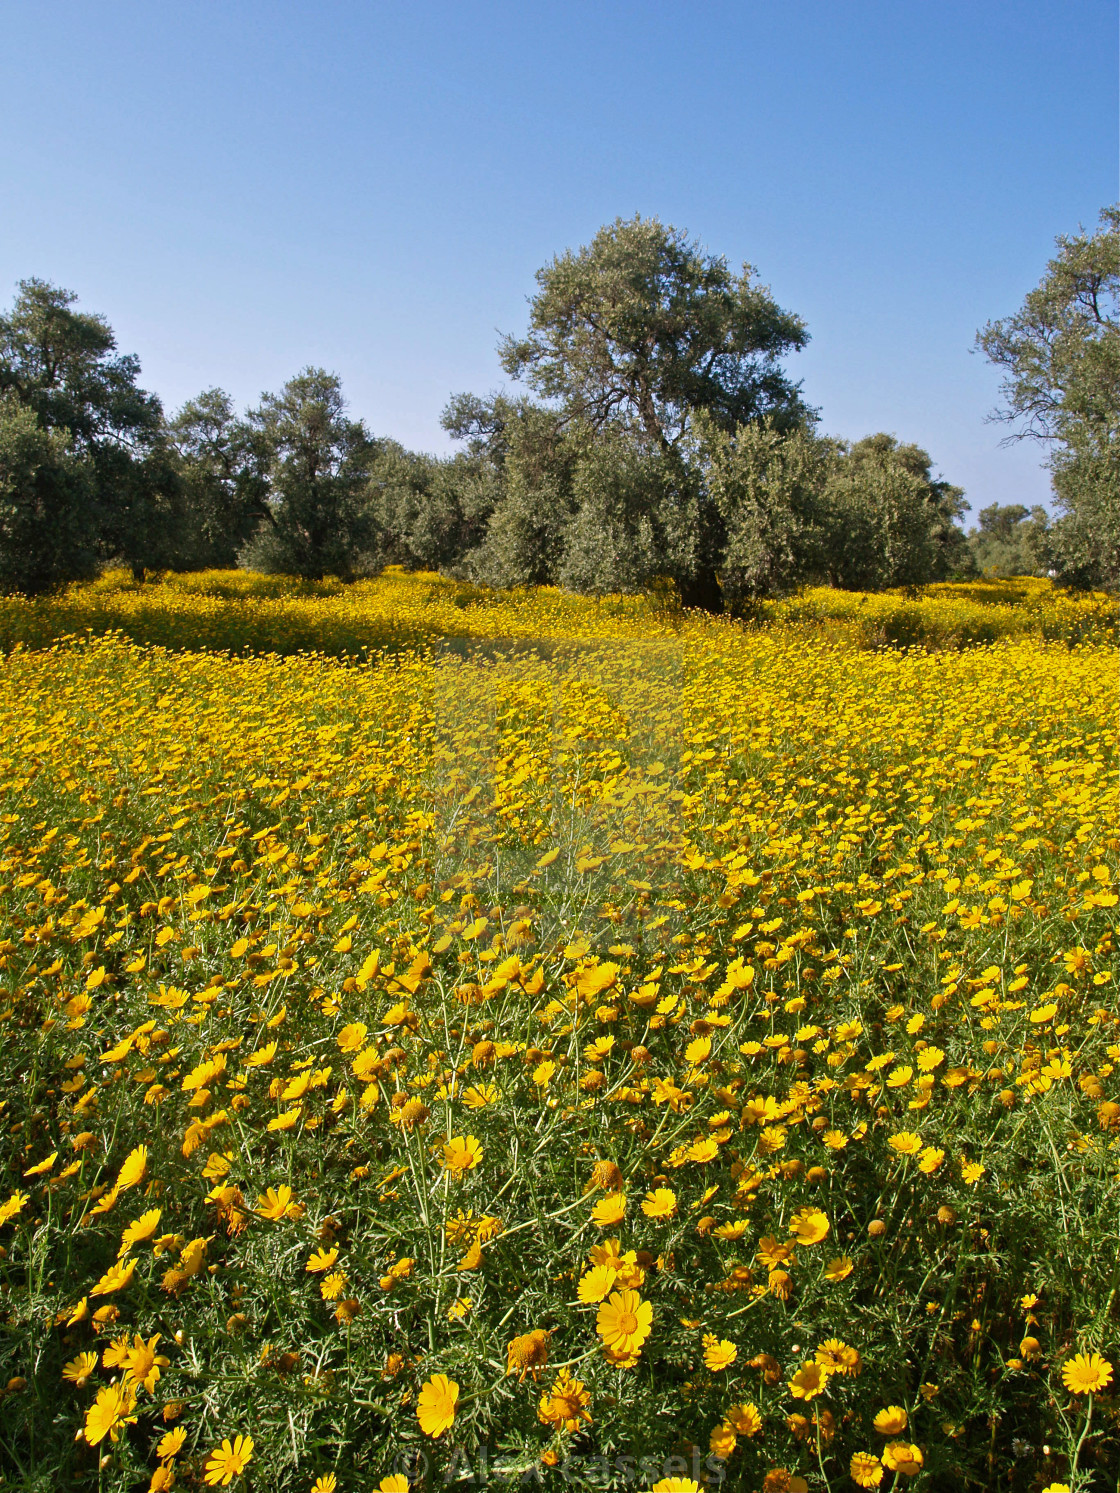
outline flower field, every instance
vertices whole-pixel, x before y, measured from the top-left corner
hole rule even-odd
[[[638,640],[684,633],[695,641],[710,630],[696,613],[685,622],[665,598],[611,597],[595,604],[548,586],[499,594],[425,573],[408,575],[392,568],[376,580],[343,586],[339,581],[303,582],[235,570],[168,575],[159,583],[136,584],[126,572],[109,572],[97,582],[33,600],[0,597],[0,649],[34,646],[65,636],[116,631],[136,642],[171,648],[255,653],[308,651],[361,658],[379,650],[487,640],[509,647],[529,640],[550,646],[616,638]],[[1026,636],[1067,643],[1116,641],[1117,619],[1115,599],[1103,594],[1074,595],[1056,590],[1045,580],[1025,579],[930,585],[914,595],[898,591],[870,594],[811,587],[790,599],[762,603],[755,622],[861,647],[885,645],[951,648]]]
[[[1116,999],[1116,654],[1107,600],[1069,601],[1037,582],[932,589],[920,598],[808,594],[744,625],[685,615],[655,601],[484,593],[427,575],[297,589],[262,577],[213,574],[138,588],[115,577],[44,602],[0,601],[0,1025],[0,1488],[127,1490],[224,1486],[304,1493],[515,1486],[638,1489],[1115,1489],[1119,1475],[1120,1012]]]

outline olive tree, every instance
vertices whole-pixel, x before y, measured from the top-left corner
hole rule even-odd
[[[1013,427],[1009,439],[1034,439],[1048,447],[1058,518],[1051,533],[1052,555],[1060,580],[1079,586],[1117,586],[1120,580],[1120,204],[1102,209],[1096,233],[1057,237],[1055,254],[1038,286],[1028,293],[1018,313],[987,324],[977,335],[977,345],[1001,371],[1003,403],[995,416]]]

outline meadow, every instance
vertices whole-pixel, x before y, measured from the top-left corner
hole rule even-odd
[[[283,1493],[524,1486],[646,1490],[1115,1489],[1120,1472],[1117,1400],[1120,1185],[1115,604],[1022,580],[873,596],[813,590],[737,622],[679,611],[669,597],[584,599],[547,589],[501,594],[401,572],[346,587],[215,571],[138,585],[119,573],[44,600],[0,599],[0,1488],[267,1488]]]

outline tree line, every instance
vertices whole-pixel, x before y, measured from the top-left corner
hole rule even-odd
[[[674,228],[638,217],[603,227],[588,246],[559,255],[539,271],[525,335],[500,343],[501,366],[522,392],[452,397],[441,419],[459,449],[449,458],[411,452],[350,416],[337,375],[309,367],[242,413],[221,389],[209,389],[171,415],[140,384],[139,359],[120,352],[105,318],[75,309],[75,295],[34,278],[21,282],[12,308],[0,317],[0,590],[36,594],[118,563],[145,572],[239,566],[306,577],[370,575],[389,564],[432,569],[497,587],[550,583],[593,595],[674,584],[684,604],[740,613],[758,599],[817,581],[855,590],[914,585],[984,572],[1052,574],[1071,586],[1115,585],[1120,577],[1120,209],[1106,209],[1096,234],[1060,239],[1046,275],[1018,313],[980,331],[978,346],[1004,373],[1002,418],[1050,446],[1057,521],[1040,508],[996,504],[980,512],[978,530],[963,532],[964,492],[934,474],[928,452],[881,433],[853,443],[827,436],[782,361],[809,340],[803,320],[779,306],[748,265],[738,273]]]

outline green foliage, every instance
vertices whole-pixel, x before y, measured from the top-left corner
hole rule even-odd
[[[779,308],[747,264],[736,277],[723,257],[708,255],[683,233],[655,219],[637,217],[601,228],[589,246],[558,256],[536,274],[539,290],[531,302],[529,333],[523,339],[505,338],[500,350],[506,372],[596,431],[611,424],[634,432],[664,451],[679,444],[694,410],[706,410],[726,429],[770,413],[780,424],[798,424],[808,413],[778,362],[783,355],[806,344],[808,335],[801,319]]]
[[[410,452],[394,440],[381,441],[369,478],[368,504],[379,535],[380,555],[385,563],[402,565],[411,569],[446,569],[481,542],[500,491],[493,464],[482,455],[463,453],[448,461]]]
[[[1117,517],[1120,474],[1120,207],[1104,208],[1096,234],[1057,238],[1058,251],[1037,288],[1030,292],[1018,314],[987,325],[977,334],[978,345],[1005,374],[1002,390],[1006,403],[996,417],[1020,425],[1012,438],[1034,438],[1052,445],[1051,467],[1059,517],[1052,532],[1051,558],[1060,582],[1077,587],[1120,586],[1120,521]]]
[[[72,579],[96,573],[96,535],[87,472],[69,449],[64,433],[44,429],[33,412],[9,391],[0,395],[0,592],[42,593]]]
[[[249,425],[237,419],[231,397],[222,389],[210,388],[185,404],[170,423],[170,434],[177,461],[186,514],[185,561],[192,569],[234,566],[238,552],[252,536],[265,514],[266,483],[258,450]]]
[[[843,588],[872,590],[927,584],[971,568],[963,536],[954,521],[964,511],[963,490],[932,476],[930,455],[914,444],[900,445],[894,437],[881,433],[837,449],[824,490],[824,505],[827,511],[826,571],[832,583]]]
[[[1097,234],[1057,237],[1058,254],[1049,262],[1046,274],[1016,314],[988,324],[977,334],[977,344],[1005,376],[1001,388],[1006,404],[996,417],[1020,425],[1017,438],[1031,437],[1048,441],[1098,444],[1115,440],[1120,422],[1120,207],[1103,208]]]
[[[98,489],[104,496],[101,505],[101,550],[107,561],[124,561],[139,580],[148,571],[188,568],[192,546],[191,524],[187,506],[188,495],[181,484],[174,451],[162,437],[140,460],[121,448],[101,454]]]
[[[619,435],[605,433],[598,441],[591,441],[576,466],[572,485],[576,511],[566,530],[563,558],[559,570],[559,582],[568,590],[597,595],[644,590],[665,567],[664,552],[653,525],[666,501],[666,463],[659,453],[645,451]]]
[[[1058,238],[1058,253],[1018,314],[986,325],[977,343],[1004,373],[1002,418],[1050,445],[1058,520],[1016,505],[987,507],[967,541],[962,530],[963,491],[935,474],[927,451],[881,433],[853,443],[823,438],[781,360],[808,341],[803,321],[778,306],[747,265],[737,274],[684,233],[655,219],[617,220],[539,270],[526,335],[500,344],[503,366],[530,394],[457,395],[444,410],[443,425],[465,448],[451,460],[410,452],[348,417],[338,377],[309,367],[241,419],[226,393],[207,389],[165,423],[158,399],[140,388],[137,358],[120,354],[105,318],[74,310],[74,295],[35,279],[22,282],[12,310],[0,318],[0,389],[63,442],[47,450],[25,424],[9,432],[5,483],[12,505],[6,551],[15,556],[38,523],[36,562],[7,561],[7,584],[41,588],[88,572],[93,542],[102,561],[124,561],[140,580],[150,570],[248,565],[273,574],[351,579],[392,564],[502,588],[550,583],[595,596],[670,587],[687,607],[737,612],[819,582],[866,593],[986,574],[1050,575],[1069,587],[1116,588],[1120,576],[1120,212],[1106,208],[1097,233]]]
[[[460,572],[496,586],[548,581],[593,594],[647,587],[657,578],[672,580],[685,604],[719,612],[831,575],[834,584],[869,589],[925,583],[970,571],[971,561],[956,521],[964,507],[962,490],[932,476],[928,454],[883,434],[848,447],[810,434],[812,415],[780,367],[780,357],[808,340],[802,321],[777,307],[746,265],[740,276],[672,227],[639,218],[602,228],[589,246],[563,254],[539,271],[527,337],[501,343],[503,366],[550,404],[459,396],[445,411],[444,426],[492,469],[497,492],[485,539]]]
[[[264,394],[260,406],[249,413],[248,424],[258,444],[268,483],[266,520],[245,550],[245,559],[251,567],[316,579],[330,573],[346,578],[363,569],[375,547],[376,535],[365,492],[376,448],[363,423],[348,419],[339,377],[310,366],[286,383],[278,394]]]
[[[162,410],[158,398],[138,387],[139,359],[118,353],[114,336],[104,317],[72,310],[76,295],[37,279],[22,280],[11,312],[0,316],[0,387],[33,413],[42,429],[59,432],[86,470],[85,501],[97,511],[78,527],[85,534],[88,524],[96,524],[103,557],[121,557],[137,571],[174,564],[181,536],[181,513],[176,478],[164,437]],[[85,550],[79,541],[69,562],[56,547],[55,580],[85,574]]]
[[[584,446],[584,431],[570,427],[560,416],[523,398],[514,401],[500,395],[487,401],[463,394],[453,399],[443,414],[445,429],[467,443],[467,451],[493,499],[482,542],[463,556],[452,572],[474,581],[500,588],[554,582],[563,559],[567,527],[578,507],[573,491],[574,472]]]
[[[914,586],[972,572],[971,558],[955,520],[964,508],[962,490],[932,476],[928,453],[884,434],[849,447],[819,438],[804,426],[784,430],[770,417],[726,431],[708,412],[695,411],[689,438],[679,449],[664,450],[621,426],[594,428],[529,404],[494,401],[458,405],[455,432],[472,443],[471,456],[490,463],[498,493],[482,545],[462,565],[469,577],[499,587],[553,582],[575,591],[599,595],[648,588],[659,577],[673,581],[686,606],[735,611],[824,578],[851,590]]]
[[[159,398],[138,388],[139,358],[117,353],[115,337],[103,316],[72,311],[76,295],[35,278],[19,282],[19,292],[11,311],[0,317],[0,388],[8,389],[33,410],[44,428],[66,430],[78,450],[96,457],[115,448],[146,449],[159,435],[162,413]]]
[[[465,556],[454,572],[481,584],[504,588],[551,583],[562,555],[570,506],[560,483],[549,480],[539,486],[532,485],[523,473],[515,469],[508,474],[503,493],[493,512],[482,544]]]
[[[978,571],[983,574],[1008,577],[1046,574],[1050,567],[1050,529],[1048,516],[1044,508],[1037,506],[1029,510],[1021,504],[1000,505],[995,503],[979,512],[979,529],[970,531],[968,538],[969,549]]]
[[[736,609],[763,596],[785,594],[818,575],[822,567],[824,530],[821,497],[827,452],[826,446],[801,429],[785,434],[769,423],[740,426],[732,435],[709,420],[699,422],[699,456],[704,468],[706,488],[722,529],[718,571],[722,590]]]
[[[1075,444],[1056,454],[1052,462],[1053,480],[1060,516],[1051,531],[1052,559],[1060,582],[1078,588],[1120,588],[1120,439],[1096,448]]]

